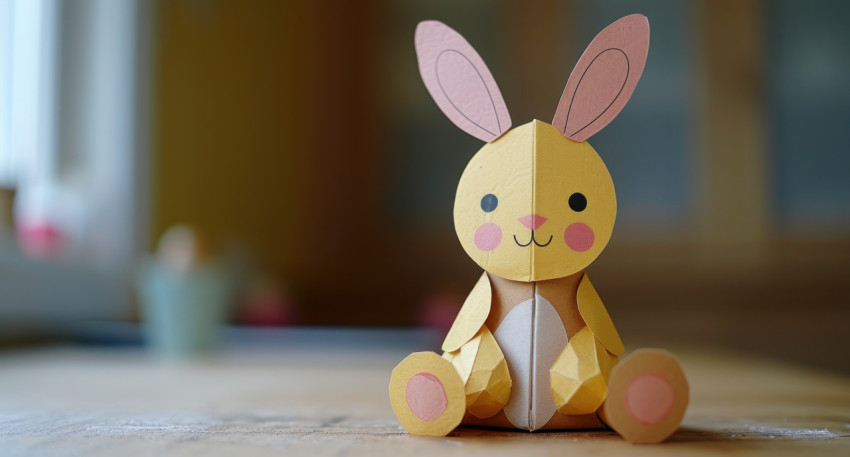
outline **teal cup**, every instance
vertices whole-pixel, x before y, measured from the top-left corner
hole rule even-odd
[[[146,340],[153,353],[160,358],[172,360],[183,360],[209,355],[218,347],[222,327],[228,316],[231,298],[229,278],[221,266],[213,263],[198,266],[185,274],[179,274],[164,268],[155,261],[149,261],[140,269],[139,288]]]

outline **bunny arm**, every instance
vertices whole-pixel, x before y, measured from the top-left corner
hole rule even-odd
[[[489,277],[485,271],[466,299],[442,345],[442,350],[446,352],[453,352],[474,338],[484,324],[491,310],[492,296],[492,290]]]
[[[492,288],[488,274],[484,272],[465,301],[442,346],[444,352],[443,357],[452,363],[464,384],[468,412],[478,418],[488,418],[498,413],[507,402],[510,396],[511,381],[506,361],[502,352],[488,327],[484,324],[491,310],[492,296]]]
[[[451,362],[464,384],[467,411],[473,416],[484,419],[494,416],[506,405],[510,397],[512,383],[505,358],[490,330],[484,324],[476,335],[457,350],[452,352],[445,352],[442,357]]]
[[[611,318],[585,272],[580,281],[577,291],[577,302],[580,315],[596,339],[613,355],[618,356],[626,351]]]
[[[558,411],[564,414],[589,414],[595,412],[602,404],[606,398],[608,381],[611,370],[618,360],[618,356],[624,352],[623,344],[601,300],[585,274],[582,278],[578,288],[577,297],[579,312],[587,325],[573,336],[550,370],[552,395]]]

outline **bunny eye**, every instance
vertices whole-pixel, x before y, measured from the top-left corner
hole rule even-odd
[[[579,193],[573,193],[569,198],[568,202],[569,206],[572,210],[576,212],[580,212],[584,210],[587,206],[587,199],[583,194]]]
[[[497,208],[498,204],[498,198],[493,194],[486,194],[481,201],[481,206],[482,210],[488,213],[493,211]]]

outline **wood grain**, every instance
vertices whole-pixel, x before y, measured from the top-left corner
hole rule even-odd
[[[300,330],[232,345],[216,359],[181,365],[159,363],[139,349],[71,348],[56,347],[0,353],[0,446],[3,455],[58,455],[79,456],[134,455],[240,455],[490,455],[495,454],[696,455],[736,452],[758,455],[848,455],[850,451],[850,381],[845,377],[745,356],[708,350],[673,348],[682,361],[692,388],[692,402],[682,427],[664,445],[634,446],[607,430],[531,433],[469,428],[459,430],[444,438],[409,437],[394,419],[386,393],[391,368],[410,351],[427,349],[425,339],[410,332],[385,339],[385,332],[341,332]],[[310,333],[309,342],[291,332]]]

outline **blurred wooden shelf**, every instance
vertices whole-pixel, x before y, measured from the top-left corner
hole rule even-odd
[[[390,369],[409,352],[429,346],[429,335],[421,332],[314,330],[263,331],[229,346],[219,357],[189,364],[159,363],[139,348],[51,347],[10,351],[0,354],[0,445],[3,455],[69,455],[76,456],[137,455],[275,455],[525,455],[558,453],[565,455],[696,455],[744,452],[754,455],[850,455],[850,379],[842,376],[715,350],[670,347],[680,356],[691,383],[692,403],[682,427],[666,444],[648,446],[629,445],[609,430],[551,433],[530,433],[464,428],[443,439],[407,436],[395,420],[386,397]]]

